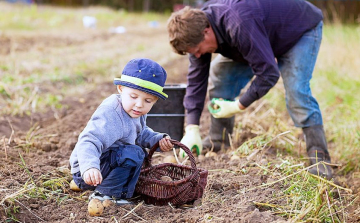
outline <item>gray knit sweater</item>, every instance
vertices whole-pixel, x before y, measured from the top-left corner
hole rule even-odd
[[[150,128],[146,126],[146,115],[136,118],[130,117],[124,110],[122,106],[120,95],[114,94],[104,100],[96,110],[84,129],[79,136],[78,141],[70,157],[71,173],[73,174],[80,171],[82,176],[87,169],[96,168],[100,170],[100,159],[101,154],[109,150],[110,147],[115,147],[118,145],[125,145],[129,144],[133,145],[137,145],[143,148],[150,148],[167,134],[155,132]]]

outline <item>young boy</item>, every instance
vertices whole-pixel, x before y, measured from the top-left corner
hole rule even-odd
[[[131,203],[125,199],[132,197],[138,179],[145,154],[143,148],[150,148],[159,141],[159,146],[161,151],[168,151],[172,149],[173,145],[169,140],[170,138],[167,134],[155,132],[150,128],[146,126],[146,115],[159,98],[165,100],[167,97],[163,90],[167,75],[165,70],[158,64],[152,60],[140,58],[131,60],[125,67],[120,78],[115,78],[114,82],[120,94],[114,94],[105,99],[93,114],[87,125],[80,135],[77,143],[70,157],[71,172],[75,183],[81,190],[95,190],[89,199],[97,198],[102,201],[108,199],[118,205]]]

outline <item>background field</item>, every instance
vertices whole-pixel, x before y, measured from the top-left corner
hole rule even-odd
[[[169,14],[141,13],[131,13],[100,7],[80,8],[76,9],[59,7],[10,5],[0,2],[0,143],[0,212],[2,221],[15,222],[63,222],[76,221],[97,222],[250,222],[360,222],[359,192],[360,178],[360,125],[358,113],[360,104],[357,96],[360,92],[360,27],[356,25],[325,24],[322,45],[311,84],[313,93],[317,98],[323,113],[324,125],[335,170],[335,180],[329,181],[310,176],[306,172],[307,163],[303,138],[299,129],[294,128],[285,108],[283,87],[281,81],[262,99],[237,118],[237,123],[231,149],[223,151],[216,156],[197,159],[197,165],[209,170],[208,186],[203,199],[191,208],[153,207],[139,202],[137,206],[121,207],[112,207],[106,210],[103,216],[92,218],[87,215],[87,197],[90,192],[78,193],[69,191],[68,184],[71,177],[68,171],[68,159],[79,134],[98,104],[107,96],[116,92],[112,82],[129,60],[136,57],[148,57],[163,65],[169,74],[168,83],[186,83],[187,56],[179,56],[172,52],[167,40],[165,25]],[[83,28],[82,19],[84,15],[97,17],[97,26],[93,29]],[[204,137],[208,131],[209,114],[205,108],[201,123],[201,132]],[[127,31],[121,34],[110,33],[111,29],[122,25]],[[157,155],[157,162],[161,162],[163,155]]]

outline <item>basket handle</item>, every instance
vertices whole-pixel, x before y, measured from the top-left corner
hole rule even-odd
[[[184,150],[184,151],[188,156],[191,163],[191,167],[196,170],[197,170],[196,166],[196,162],[194,157],[192,153],[188,147],[180,142],[176,140],[172,139],[170,139],[170,141],[173,145],[174,143],[174,148],[180,148]],[[150,150],[147,157],[144,161],[144,166],[146,167],[150,167],[151,165],[152,156],[156,150],[159,146],[159,142],[157,142]]]

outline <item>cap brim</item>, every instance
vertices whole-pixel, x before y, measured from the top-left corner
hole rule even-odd
[[[135,89],[140,90],[142,91],[153,95],[164,100],[166,100],[168,97],[168,95],[162,92],[162,94],[158,92],[145,88],[139,86],[132,83],[127,82],[119,80],[114,80],[114,84],[116,85],[120,85],[128,87]]]

